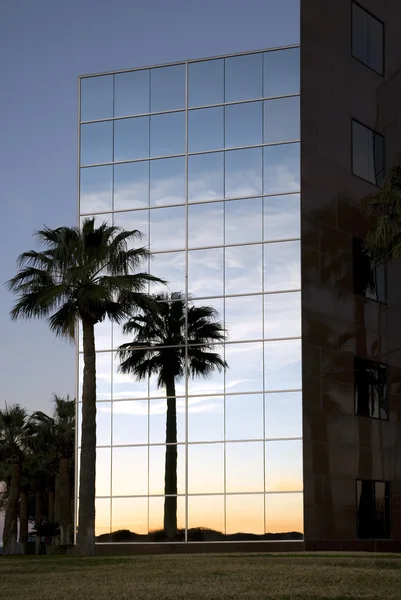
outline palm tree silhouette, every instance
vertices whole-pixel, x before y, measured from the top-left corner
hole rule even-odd
[[[11,313],[11,318],[47,318],[50,328],[56,335],[74,339],[78,321],[82,323],[84,364],[82,402],[82,425],[79,494],[79,517],[77,541],[77,553],[81,555],[95,555],[95,484],[96,450],[96,377],[95,326],[107,317],[111,320],[120,323],[131,314],[135,307],[149,307],[151,301],[145,293],[148,282],[165,283],[155,277],[137,270],[149,258],[150,252],[144,247],[130,248],[128,243],[141,241],[142,235],[138,230],[128,231],[104,223],[96,227],[94,218],[84,219],[82,229],[65,227],[54,229],[46,228],[36,233],[43,250],[24,252],[18,259],[19,273],[9,281],[9,288],[19,296]]]
[[[134,340],[119,347],[118,354],[121,361],[119,369],[121,373],[130,373],[139,380],[156,374],[158,388],[165,387],[167,402],[166,433],[164,528],[165,535],[172,539],[177,533],[177,431],[176,382],[184,377],[207,377],[216,369],[220,371],[228,365],[214,349],[214,344],[223,342],[226,338],[226,332],[222,324],[217,321],[217,311],[211,306],[199,306],[189,305],[181,291],[168,294],[154,295],[158,308],[156,315],[152,310],[144,309],[125,324],[123,330],[127,334],[134,333]]]

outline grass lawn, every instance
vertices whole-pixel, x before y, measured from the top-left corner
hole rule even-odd
[[[0,598],[12,600],[188,600],[238,599],[313,600],[324,599],[341,600],[356,598],[388,600],[401,598],[401,556],[393,555],[357,554],[270,554],[176,555],[84,558],[61,556],[22,557],[0,558]]]

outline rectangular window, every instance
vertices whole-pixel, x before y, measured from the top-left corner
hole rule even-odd
[[[390,483],[365,480],[357,480],[357,534],[359,538],[378,539],[386,539],[391,538],[391,530],[390,515],[391,511],[390,502]]]
[[[382,186],[385,175],[385,142],[384,137],[358,122],[354,120],[352,122],[352,170],[353,174],[379,187]]]
[[[354,293],[358,294],[382,303],[386,303],[387,299],[386,287],[387,281],[387,267],[386,262],[380,261],[374,257],[373,253],[363,240],[354,238],[353,243],[353,271]]]
[[[360,61],[380,75],[384,75],[384,24],[370,13],[354,2],[352,4],[352,53],[353,57]]]
[[[355,357],[354,367],[355,381],[355,397],[356,415],[385,420],[388,419],[388,396],[387,373],[387,365],[380,363]]]

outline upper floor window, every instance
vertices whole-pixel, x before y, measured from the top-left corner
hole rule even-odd
[[[352,170],[353,174],[379,187],[383,184],[385,173],[385,144],[384,137],[358,122],[354,120],[352,122]]]
[[[384,420],[388,419],[388,404],[387,365],[373,361],[355,357],[354,361],[355,395],[356,415]]]
[[[353,273],[354,293],[364,296],[382,303],[386,303],[387,296],[386,291],[387,274],[386,269],[386,263],[378,261],[374,256],[373,253],[363,240],[354,238],[353,243]]]
[[[352,55],[357,59],[379,74],[384,75],[384,27],[383,23],[367,11],[353,1],[352,6]]]
[[[359,538],[378,539],[382,538],[387,539],[391,537],[391,533],[390,514],[391,510],[390,503],[390,483],[366,480],[357,480],[357,533]]]

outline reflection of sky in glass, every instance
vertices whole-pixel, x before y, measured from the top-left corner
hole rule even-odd
[[[113,76],[108,75],[104,76],[89,77],[81,79],[81,120],[84,121],[111,118],[113,115]]]
[[[81,213],[106,213],[114,209],[114,223],[124,228],[141,230],[145,237],[141,243],[156,252],[153,260],[142,268],[169,281],[168,291],[189,291],[197,305],[210,304],[218,310],[218,317],[228,329],[228,343],[214,349],[229,363],[226,372],[214,371],[208,379],[177,380],[178,500],[178,525],[185,528],[185,492],[188,487],[188,527],[209,527],[225,534],[303,531],[300,257],[300,228],[300,143],[288,143],[299,139],[299,97],[264,99],[299,93],[299,48],[188,63],[188,113],[185,112],[185,64],[94,78],[92,91],[83,81],[82,119],[111,118],[110,89],[114,78],[114,116],[130,118],[81,126],[81,165],[123,161],[134,162],[80,169]],[[157,387],[157,376],[141,382],[118,372],[118,359],[108,350],[132,339],[122,335],[120,326],[106,322],[96,326],[98,407],[97,412],[98,447],[97,495],[113,495],[113,500],[97,498],[96,533],[128,529],[142,535],[163,528],[166,415],[165,389]],[[165,291],[159,286],[151,285],[150,291]],[[172,110],[180,112],[137,116]],[[209,106],[226,102],[239,102],[224,106]],[[101,221],[111,218],[106,214],[98,217]]]

